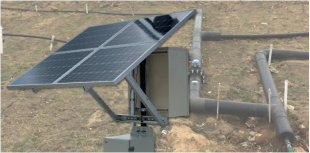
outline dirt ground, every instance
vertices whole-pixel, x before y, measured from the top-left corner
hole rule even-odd
[[[5,88],[8,84],[51,53],[49,49],[50,41],[34,39],[11,37],[4,37],[4,53],[1,57],[1,151],[26,151],[85,152],[101,152],[103,148],[103,137],[128,134],[130,130],[130,124],[112,122],[110,118],[89,94],[78,88],[62,89],[46,89],[36,93],[29,90],[9,90]],[[1,2],[3,7],[13,7],[34,9],[36,4],[39,9],[49,10],[57,8],[59,10],[85,10],[85,4],[87,3],[90,10],[112,12],[131,13],[167,13],[197,8],[202,8],[204,13],[203,30],[212,31],[219,31],[225,34],[252,34],[275,33],[303,32],[309,30],[309,2]],[[244,151],[279,152],[286,151],[285,146],[275,138],[275,130],[273,125],[268,123],[268,119],[246,118],[224,115],[220,115],[220,121],[216,120],[214,114],[199,115],[191,114],[190,117],[169,119],[169,126],[163,127],[152,125],[153,129],[156,134],[156,151],[229,152]],[[309,38],[299,37],[298,38],[257,40],[234,40],[203,43],[203,68],[207,75],[207,83],[202,85],[202,97],[216,98],[217,84],[222,83],[221,99],[262,103],[266,103],[253,55],[258,51],[268,48],[271,43],[276,49],[309,50]],[[20,12],[16,11],[2,10],[1,14],[3,33],[26,34],[50,37],[54,34],[57,39],[68,40],[76,35],[89,26],[115,22],[136,18],[141,16],[122,16],[93,14]],[[295,134],[299,136],[308,144],[309,140],[309,61],[275,61],[274,66],[279,70],[279,74],[272,74],[279,91],[283,94],[284,79],[288,79],[291,83],[288,94],[288,103],[295,108],[288,111],[289,119]],[[117,86],[101,87],[94,88],[114,111],[120,114],[127,112],[127,83],[123,81]],[[193,20],[191,20],[161,46],[170,46],[190,48],[193,25]],[[254,124],[255,128],[248,128],[245,123]],[[53,50],[57,49],[63,43],[56,43]],[[302,146],[296,142],[292,146],[297,147]],[[255,140],[247,139],[256,134]],[[163,134],[161,130],[168,130],[167,134]]]

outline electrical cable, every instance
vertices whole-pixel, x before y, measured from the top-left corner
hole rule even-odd
[[[28,35],[14,34],[7,33],[3,33],[3,36],[7,36],[18,37],[22,37],[35,38],[40,39],[51,40],[51,38],[47,37],[38,36]],[[53,40],[56,42],[68,43],[67,42],[67,41],[56,39]]]
[[[18,11],[29,12],[44,12],[51,13],[55,12],[72,13],[85,13],[85,11],[81,11],[65,10],[37,10],[37,11],[33,9],[14,8],[6,7],[1,7],[1,9],[10,10]],[[88,11],[88,13],[100,14],[111,15],[119,15],[126,16],[141,15],[145,16],[158,15],[163,15],[161,14],[143,13],[122,13],[106,12],[92,11]]]

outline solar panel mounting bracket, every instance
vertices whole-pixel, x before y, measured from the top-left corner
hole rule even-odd
[[[136,93],[141,99],[142,102],[147,109],[150,114],[151,112],[151,114],[158,123],[158,124],[162,126],[167,125],[167,118],[160,115],[157,110],[149,99],[145,94],[137,83],[131,75],[127,75],[125,78],[128,83],[133,89]]]
[[[85,86],[83,87],[84,91],[85,91],[91,94],[91,95],[100,105],[109,115],[114,121],[119,122],[135,122],[142,123],[140,122],[151,124],[155,124],[159,123],[154,116],[148,116],[130,115],[116,115],[110,108],[102,99],[94,90],[92,87],[85,87]],[[166,123],[167,118],[163,118],[165,122],[163,123]],[[155,110],[157,111],[156,108]]]
[[[103,100],[93,89],[92,87],[83,87],[84,91],[86,91],[91,94],[91,95],[100,105],[109,115],[114,121],[117,121],[117,116],[115,114],[110,108]]]
[[[119,114],[121,115],[117,115],[117,121],[122,122],[129,122],[144,123],[153,124],[157,124],[157,122],[154,118],[153,116],[149,116],[133,115],[127,115]]]

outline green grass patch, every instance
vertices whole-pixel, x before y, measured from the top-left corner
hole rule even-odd
[[[242,67],[239,65],[234,65],[230,67],[229,70],[229,74],[231,74],[233,76],[240,76],[241,74]]]
[[[257,95],[253,92],[248,91],[244,90],[240,90],[232,88],[231,87],[227,93],[227,98],[231,100],[236,99],[240,99],[245,102],[250,102],[257,103],[256,99],[255,101],[255,95]]]
[[[30,141],[26,138],[26,139],[23,140],[14,144],[12,150],[14,152],[23,152],[28,150],[32,150],[34,147],[34,142]]]

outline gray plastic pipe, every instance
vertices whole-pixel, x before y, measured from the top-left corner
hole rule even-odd
[[[267,117],[268,113],[268,105],[264,104],[253,103],[247,102],[239,102],[223,100],[220,100],[219,107],[220,114],[234,115],[238,116],[249,117]],[[216,112],[217,104],[217,100],[204,98],[192,98],[191,101],[190,107],[190,111],[199,114],[211,113],[215,114]],[[271,108],[275,107],[273,104]]]
[[[270,102],[272,105],[272,119],[276,128],[277,136],[280,140],[288,139],[292,142],[294,141],[294,137],[293,132],[289,123],[278,93],[269,69],[266,58],[269,54],[269,50],[264,50],[257,53],[255,57],[258,69],[263,86],[265,95],[268,102],[268,89],[271,89],[272,94]],[[216,107],[216,100],[212,100],[203,98],[200,98],[201,78],[198,73],[191,73],[189,77],[190,95],[190,111],[193,113],[202,113],[207,112],[214,111]],[[228,101],[220,100],[220,109],[222,114],[236,115],[247,116],[256,116],[261,117],[266,116],[268,109],[267,110],[268,105],[264,104],[259,104],[239,102]],[[202,11],[199,9],[197,9],[197,13],[195,19],[194,31],[193,36],[193,43],[192,50],[190,53],[190,61],[197,60],[199,61],[199,67],[201,67],[201,35]],[[309,52],[296,51],[280,50],[274,49],[273,52],[272,59],[280,59],[284,60],[291,59],[309,59]]]
[[[268,115],[268,105],[264,104],[260,104],[240,102],[229,101],[221,100],[220,103],[220,110],[221,114],[235,115],[242,116],[263,117]],[[202,79],[199,73],[191,73],[189,77],[190,95],[190,111],[193,113],[203,113],[215,111],[216,107],[216,100],[201,98],[200,99],[200,95]],[[197,60],[199,61],[198,67],[201,67],[201,36],[202,14],[202,10],[197,8],[197,12],[195,17],[195,21],[193,33],[193,38],[192,49],[190,52],[190,61]]]
[[[202,16],[202,10],[200,9],[196,9],[195,21],[193,33],[192,48],[192,49],[189,54],[190,58],[190,61],[197,60],[199,61],[198,67],[201,67],[201,34]],[[200,97],[200,92],[201,84],[202,80],[198,73],[191,73],[191,75],[189,77],[190,95],[190,97],[196,98]]]
[[[309,32],[290,33],[274,34],[266,34],[242,35],[222,35],[222,33],[221,32],[211,31],[202,31],[201,34],[202,37],[201,37],[203,41],[219,41],[223,40],[240,39],[263,39],[276,38],[280,39],[281,38],[300,37],[309,37]]]
[[[269,95],[268,91],[269,89],[271,90],[271,94],[270,103],[274,105],[276,105],[272,110],[272,119],[276,129],[277,135],[277,136],[280,140],[284,140],[287,138],[292,142],[294,142],[294,135],[292,129],[288,120],[287,115],[284,109],[282,102],[280,98],[269,68],[267,61],[267,59],[269,56],[269,50],[263,50],[257,53],[256,52],[255,58],[260,77],[266,99],[268,100]],[[297,51],[281,50],[273,49],[272,52],[272,59],[279,59],[284,60],[292,59],[309,60],[309,52]]]
[[[196,9],[196,13],[194,26],[193,35],[192,45],[192,49],[190,53],[190,57],[191,61],[195,60],[199,60],[199,67],[201,67],[201,38],[202,14],[202,10],[200,9]]]

